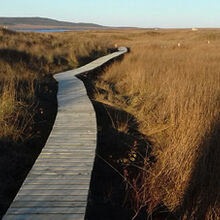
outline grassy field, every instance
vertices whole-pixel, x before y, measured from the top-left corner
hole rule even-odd
[[[115,33],[113,37],[118,39],[117,43],[129,46],[131,50],[130,54],[125,56],[123,62],[117,63],[106,69],[96,82],[96,100],[105,103],[129,113],[135,117],[139,124],[138,131],[145,135],[147,140],[152,143],[152,151],[150,156],[154,158],[154,162],[150,161],[150,157],[145,157],[145,168],[139,170],[142,175],[142,184],[136,190],[134,199],[137,203],[137,211],[142,207],[146,207],[149,213],[157,212],[160,207],[164,206],[181,219],[220,219],[220,162],[219,158],[220,154],[219,122],[220,111],[220,30],[201,30],[197,31],[185,30],[158,30],[156,31],[136,31]],[[127,126],[119,125],[118,128]]]
[[[124,111],[135,117],[138,124],[138,132],[144,135],[146,142],[151,143],[151,150],[144,159],[145,166],[135,169],[139,174],[139,185],[133,180],[129,180],[134,192],[132,199],[137,213],[143,206],[150,215],[158,210],[173,213],[177,219],[220,219],[220,141],[219,134],[220,120],[220,30],[207,29],[197,31],[187,30],[124,30],[98,31],[49,34],[17,33],[4,30],[0,30],[0,83],[1,87],[0,108],[0,139],[12,139],[16,142],[30,136],[29,129],[32,118],[31,110],[35,92],[35,81],[47,74],[76,67],[89,61],[88,57],[93,58],[106,53],[108,48],[115,44],[128,46],[130,51],[121,62],[115,62],[100,75],[95,83],[96,89],[95,99],[116,109]],[[121,132],[129,134],[129,121],[121,123],[116,120],[112,125]],[[26,82],[23,90],[19,90],[21,81]],[[131,152],[134,156],[140,152]]]
[[[89,32],[70,32],[63,34],[59,33],[55,34],[20,33],[4,29],[0,29],[0,153],[0,218],[4,214],[17,192],[45,143],[52,128],[57,109],[57,101],[56,99],[57,85],[55,81],[52,77],[54,73],[78,67],[108,52],[107,49],[112,47],[110,44],[97,36],[95,39]]]
[[[30,113],[28,109],[34,101],[36,88],[35,87],[36,81],[43,78],[46,75],[74,68],[100,56],[107,53],[107,49],[112,46],[102,39],[96,38],[92,38],[90,33],[69,32],[64,35],[59,33],[55,34],[18,33],[4,29],[0,29],[0,104],[0,139],[12,139],[16,141],[27,136],[29,137],[28,128],[32,120],[32,107]]]

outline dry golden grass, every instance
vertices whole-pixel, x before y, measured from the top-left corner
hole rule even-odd
[[[121,63],[116,63],[106,70],[96,83],[96,87],[107,90],[108,94],[96,94],[96,99],[128,112],[136,117],[139,124],[139,131],[144,134],[153,144],[152,154],[157,160],[151,167],[146,163],[147,169],[143,172],[144,184],[141,189],[139,197],[143,205],[147,205],[149,213],[153,211],[163,204],[172,212],[177,213],[181,219],[220,219],[220,139],[219,135],[220,119],[220,30],[202,30],[195,32],[188,30],[162,30],[160,31],[122,31],[113,35],[113,40],[118,36],[117,43],[131,47],[131,51]]]
[[[14,75],[25,74],[29,76],[33,73],[38,75],[41,74],[53,73],[68,69],[74,68],[86,62],[85,58],[89,58],[93,59],[107,52],[107,49],[111,47],[110,43],[101,38],[97,35],[93,36],[88,32],[81,32],[49,33],[31,33],[15,32],[3,29],[0,29],[0,53],[1,61],[9,64],[13,71]],[[3,66],[1,63],[1,73]],[[18,74],[18,69],[24,67],[20,70]],[[4,74],[0,73],[1,77]]]
[[[101,37],[96,34],[94,38],[89,32],[71,32],[47,34],[16,32],[4,29],[0,29],[0,139],[8,139],[16,141],[23,138],[24,131],[32,120],[33,112],[29,112],[30,108],[33,104],[35,95],[34,82],[47,74],[51,74],[69,69],[75,68],[92,60],[107,53],[107,49],[112,47],[112,45]]]
[[[21,127],[17,130],[16,118],[22,117],[27,121],[31,119],[24,107],[26,102],[19,100],[14,88],[18,80],[25,80],[29,83],[31,92],[27,102],[31,105],[33,94],[33,80],[42,75],[76,67],[86,61],[83,57],[94,57],[106,53],[106,49],[115,43],[130,47],[131,51],[121,63],[116,63],[106,70],[96,83],[96,87],[106,90],[108,94],[96,93],[96,99],[128,112],[136,117],[139,124],[139,130],[153,143],[152,152],[157,161],[150,166],[146,157],[146,169],[142,172],[142,179],[143,185],[139,192],[139,205],[147,205],[149,213],[155,211],[159,206],[164,204],[171,211],[182,219],[220,219],[220,162],[219,158],[220,152],[220,140],[219,135],[220,119],[220,70],[219,66],[220,58],[220,30],[200,30],[196,32],[189,30],[169,30],[149,31],[131,30],[99,31],[47,34],[17,33],[0,30],[0,75],[1,85],[0,110],[1,138],[10,138],[18,139],[22,132]],[[114,127],[127,133],[127,125],[113,122]],[[21,112],[23,116],[18,116],[16,112]]]
[[[16,142],[20,139],[21,140],[25,137],[25,132],[30,124],[33,123],[33,115],[32,113],[28,111],[29,107],[25,102],[23,102],[16,97],[16,90],[15,85],[13,81],[11,81],[8,83],[2,82],[2,93],[0,97],[0,126],[1,140],[5,139],[9,139]],[[29,90],[29,94],[23,94],[23,96],[27,98],[28,95],[33,97],[34,95],[33,91]]]

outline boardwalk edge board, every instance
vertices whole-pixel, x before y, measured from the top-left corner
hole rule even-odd
[[[127,47],[120,47],[118,51],[97,59],[86,65],[76,69],[53,75],[58,82],[58,92],[57,96],[58,102],[58,110],[55,122],[53,128],[44,148],[38,157],[20,189],[2,220],[45,220],[83,220],[85,217],[88,193],[95,155],[97,133],[95,112],[92,104],[87,95],[86,89],[82,81],[76,77],[76,75],[93,70],[103,65],[109,61],[118,57],[128,52]]]

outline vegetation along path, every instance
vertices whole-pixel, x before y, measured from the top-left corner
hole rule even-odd
[[[86,92],[84,85],[75,75],[83,73],[96,69],[107,62],[127,52],[127,48],[121,47],[119,51],[100,58],[80,68],[56,74],[55,77],[58,82],[58,111],[54,126],[45,146],[28,175],[17,195],[3,218],[5,220],[26,220],[50,219],[65,220],[83,220],[85,215],[91,174],[95,155],[96,145],[96,137],[97,133],[95,112]]]

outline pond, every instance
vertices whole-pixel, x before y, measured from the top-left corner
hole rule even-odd
[[[89,29],[84,28],[68,29],[30,29],[26,28],[24,29],[12,29],[13,31],[26,32],[38,32],[42,33],[51,32],[59,32],[74,31],[84,31]]]

